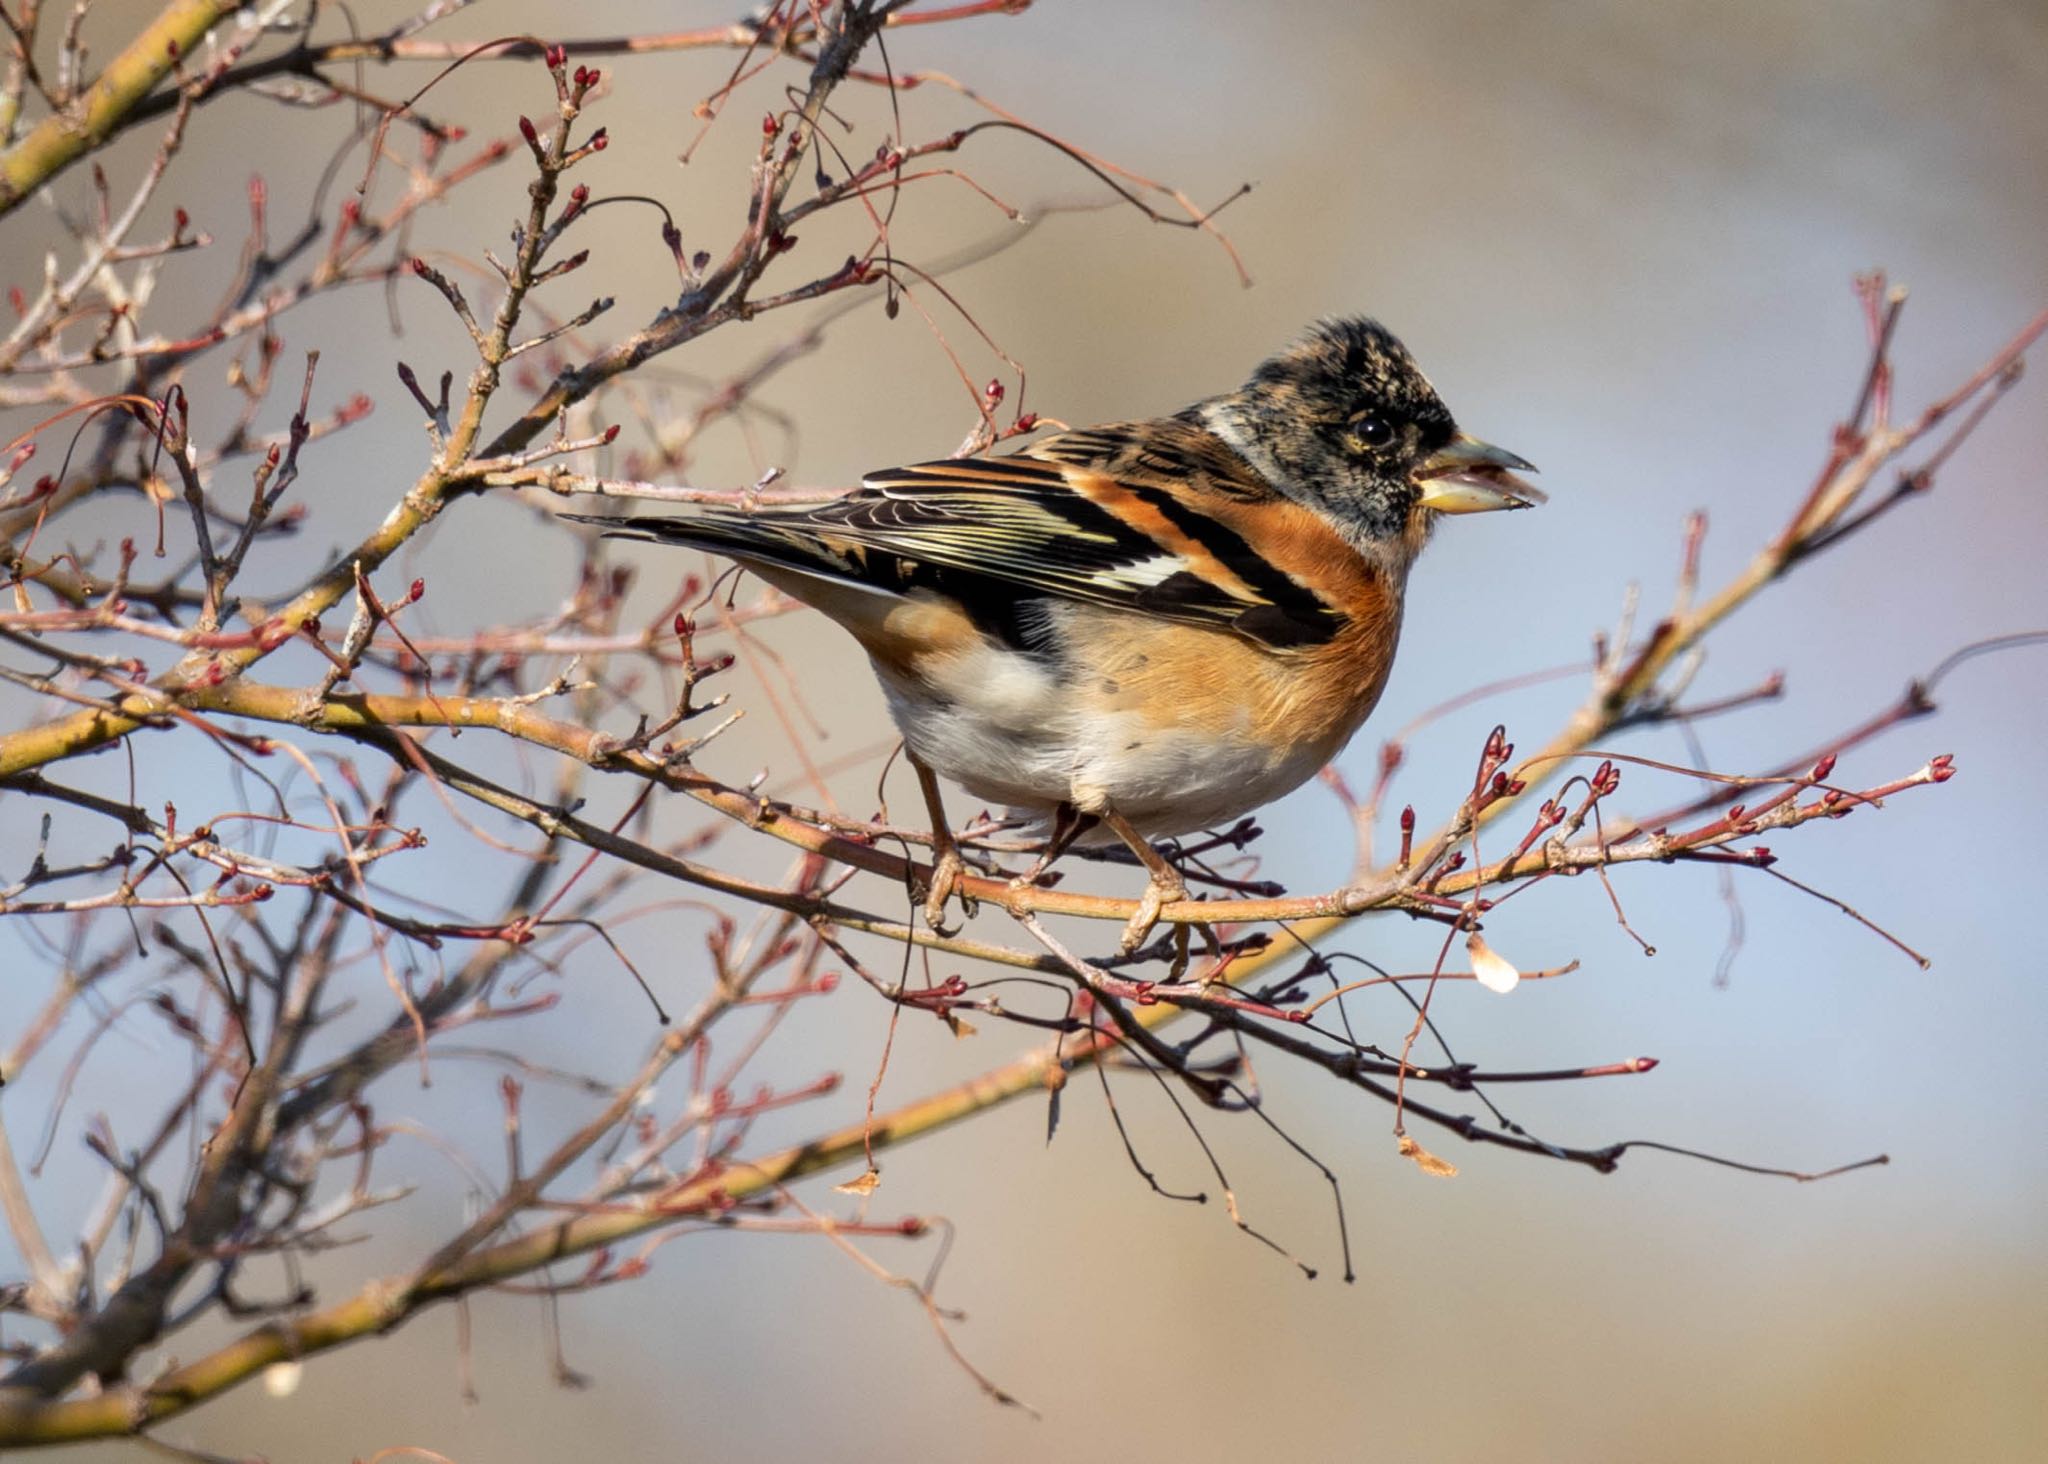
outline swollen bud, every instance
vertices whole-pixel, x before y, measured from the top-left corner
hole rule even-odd
[[[1501,995],[1512,991],[1521,979],[1521,972],[1491,948],[1477,931],[1469,935],[1466,945],[1474,977],[1485,988]]]

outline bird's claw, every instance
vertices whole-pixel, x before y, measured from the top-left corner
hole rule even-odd
[[[959,932],[960,926],[948,927],[944,922],[947,905],[955,893],[966,872],[965,864],[956,847],[949,845],[935,855],[923,912],[928,925],[938,934],[949,937]],[[962,892],[960,902],[963,916],[972,917],[978,903]]]
[[[1120,943],[1120,954],[1127,957],[1135,953],[1144,943],[1158,922],[1165,905],[1189,898],[1185,885],[1177,879],[1167,883],[1155,878],[1147,886],[1133,915],[1124,930]],[[1174,929],[1174,955],[1167,979],[1177,981],[1187,968],[1189,952],[1189,926],[1179,923]]]
[[[1014,876],[1007,881],[1007,893],[1003,903],[1005,908],[1011,915],[1021,917],[1028,912],[1028,898],[1038,887],[1037,870],[1028,873]]]

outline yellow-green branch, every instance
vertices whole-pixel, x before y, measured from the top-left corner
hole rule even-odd
[[[387,1278],[364,1287],[346,1301],[299,1317],[268,1322],[199,1360],[173,1369],[146,1387],[120,1386],[94,1397],[57,1401],[0,1392],[0,1447],[51,1444],[140,1432],[246,1381],[271,1365],[298,1359],[390,1330],[435,1303],[532,1272],[551,1263],[595,1251],[691,1218],[713,1218],[735,1202],[761,1196],[812,1174],[860,1159],[870,1141],[877,1150],[928,1134],[1024,1093],[1044,1090],[1064,1068],[1049,1048],[875,1118],[871,1126],[858,1124],[659,1194],[632,1208],[597,1210],[472,1253],[440,1272],[419,1279]],[[1100,1049],[1085,1039],[1069,1039],[1062,1055],[1065,1065],[1093,1060]]]
[[[185,58],[190,56],[216,24],[240,8],[241,0],[172,0],[152,23],[145,27],[81,96],[41,122],[0,157],[0,218],[66,167],[111,139],[131,112]]]

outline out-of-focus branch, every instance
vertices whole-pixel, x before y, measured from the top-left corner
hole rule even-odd
[[[0,1447],[45,1444],[137,1433],[243,1383],[274,1363],[296,1360],[390,1330],[430,1306],[686,1220],[713,1218],[748,1200],[859,1158],[867,1142],[891,1146],[939,1130],[1020,1093],[1044,1092],[1052,1074],[1091,1060],[1113,1042],[1069,1039],[1057,1056],[1050,1047],[901,1108],[754,1160],[727,1164],[720,1172],[653,1195],[642,1202],[535,1228],[414,1279],[371,1283],[345,1302],[307,1314],[269,1322],[203,1358],[173,1369],[147,1386],[119,1385],[94,1398],[56,1401],[28,1399],[11,1390],[0,1390]]]
[[[141,30],[84,94],[64,110],[45,119],[0,156],[0,219],[71,163],[107,142],[128,120],[139,102],[190,55],[214,26],[240,8],[240,0],[171,0],[153,21]]]

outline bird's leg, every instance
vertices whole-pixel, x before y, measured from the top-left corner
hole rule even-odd
[[[1011,891],[1021,894],[1031,889],[1080,834],[1084,833],[1098,821],[1095,815],[1083,813],[1071,803],[1063,802],[1055,808],[1052,827],[1045,848],[1029,871],[1010,880]]]
[[[936,774],[912,754],[907,759],[915,771],[932,826],[933,844],[933,868],[924,909],[927,925],[943,934],[950,934],[942,924],[946,906],[965,871],[965,865],[949,826]],[[970,899],[962,893],[961,902],[964,915],[971,916],[974,912]]]
[[[1158,921],[1164,905],[1188,898],[1187,888],[1179,872],[1121,815],[1112,810],[1103,810],[1098,815],[1103,823],[1121,838],[1148,870],[1150,880],[1136,911],[1124,930],[1120,946],[1122,954],[1128,956],[1139,948]],[[1189,927],[1179,923],[1174,930],[1174,954],[1168,980],[1177,980],[1186,969],[1189,949]]]

